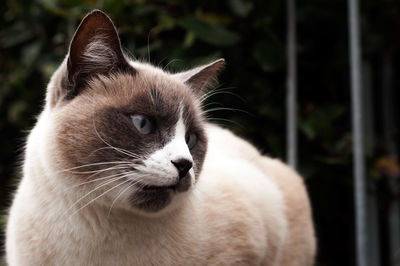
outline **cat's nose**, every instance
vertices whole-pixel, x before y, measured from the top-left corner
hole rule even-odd
[[[178,159],[176,160],[171,160],[171,163],[177,168],[179,175],[179,177],[180,179],[184,177],[192,167],[192,162],[186,159]]]

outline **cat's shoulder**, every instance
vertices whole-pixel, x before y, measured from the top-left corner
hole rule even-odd
[[[224,192],[234,197],[242,196],[248,198],[252,198],[258,201],[258,195],[265,195],[265,192],[269,190],[268,197],[276,198],[277,205],[281,205],[281,194],[274,177],[270,175],[275,175],[274,171],[266,171],[261,165],[265,159],[274,161],[272,159],[268,159],[259,152],[252,144],[228,130],[212,124],[207,124],[206,129],[208,140],[208,150],[205,159],[203,170],[200,179],[199,185],[205,184],[209,193],[214,193],[214,189],[220,193]],[[200,180],[203,179],[204,183]]]
[[[290,166],[278,159],[263,155],[255,146],[245,139],[240,137],[229,130],[213,124],[209,123],[206,126],[206,130],[209,143],[208,147],[210,151],[207,155],[212,156],[216,155],[219,156],[223,153],[230,158],[249,161],[255,166],[262,169],[265,174],[278,178],[285,175],[285,179],[296,180],[300,183],[303,183],[302,179],[295,170],[293,170]]]
[[[246,140],[238,136],[231,131],[211,123],[207,123],[206,128],[207,135],[208,139],[208,148],[209,150],[208,155],[213,155],[214,151],[218,153],[223,152],[225,156],[232,158],[247,159],[251,160],[257,158],[262,155],[256,147]]]

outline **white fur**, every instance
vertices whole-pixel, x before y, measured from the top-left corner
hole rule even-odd
[[[106,39],[106,36],[98,35],[92,39],[90,43],[87,45],[83,54],[83,60],[81,60],[85,63],[81,66],[81,72],[90,73],[93,69],[90,67],[97,66],[114,66],[118,59],[116,52],[107,45],[102,39]]]
[[[162,149],[156,151],[152,154],[144,161],[144,165],[139,165],[136,170],[153,175],[147,177],[142,183],[149,185],[167,186],[176,184],[178,180],[178,173],[177,168],[173,165],[171,161],[182,159],[187,159],[193,163],[193,159],[185,140],[186,130],[181,113],[178,121],[175,127],[173,136],[170,142],[165,145]],[[189,172],[192,183],[194,182],[194,172],[192,168]]]

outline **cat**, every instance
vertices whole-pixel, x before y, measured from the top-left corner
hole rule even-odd
[[[9,265],[280,265],[313,265],[316,247],[309,200],[301,177],[281,161],[264,156],[254,147],[228,130],[207,122],[201,109],[202,101],[208,96],[206,89],[215,85],[217,76],[225,64],[223,59],[179,73],[170,73],[146,63],[129,60],[123,53],[117,32],[111,19],[100,10],[94,10],[83,19],[71,41],[68,54],[49,82],[44,107],[27,139],[22,178],[10,209],[6,231],[6,257]]]

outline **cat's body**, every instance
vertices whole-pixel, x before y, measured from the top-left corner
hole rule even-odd
[[[69,95],[60,84],[65,84],[65,72],[72,73],[74,69],[67,58],[49,83],[46,105],[27,141],[23,177],[11,208],[7,229],[7,260],[10,265],[284,265],[312,265],[315,253],[315,241],[308,198],[300,177],[281,162],[262,156],[253,146],[224,129],[203,122],[198,103],[185,85],[194,89],[204,86],[209,77],[220,67],[218,62],[179,75],[171,75],[151,66],[135,62],[128,63],[135,70],[133,75],[121,71],[110,76],[100,76],[90,81],[90,89],[82,89]],[[139,104],[149,100],[140,93],[155,87],[158,91],[148,98],[157,104],[153,112],[177,117],[168,125],[168,117],[152,124],[164,128],[154,136],[162,145],[156,149],[149,145],[141,144],[140,148],[127,145],[129,139],[150,138],[157,128],[147,131],[143,117],[135,117],[136,112],[142,114],[149,111],[127,108],[132,102]],[[97,167],[122,155],[143,155],[120,184],[119,173],[127,165]],[[178,159],[184,158],[191,162],[182,176],[173,153],[178,153]],[[142,122],[132,127],[116,110],[121,110]],[[90,19],[108,24],[103,14],[96,11],[85,20],[90,26]],[[108,183],[106,174],[109,170],[115,177]],[[178,169],[179,180],[172,175],[175,165]],[[174,166],[163,164],[165,156],[170,160]],[[129,179],[139,182],[146,184],[136,187]],[[83,23],[80,31],[85,32],[87,26]],[[136,128],[143,134],[129,132]],[[196,137],[188,136],[188,132],[195,132]],[[163,186],[174,184],[172,189]],[[79,32],[74,40],[79,41]],[[139,176],[140,171],[148,171]]]

